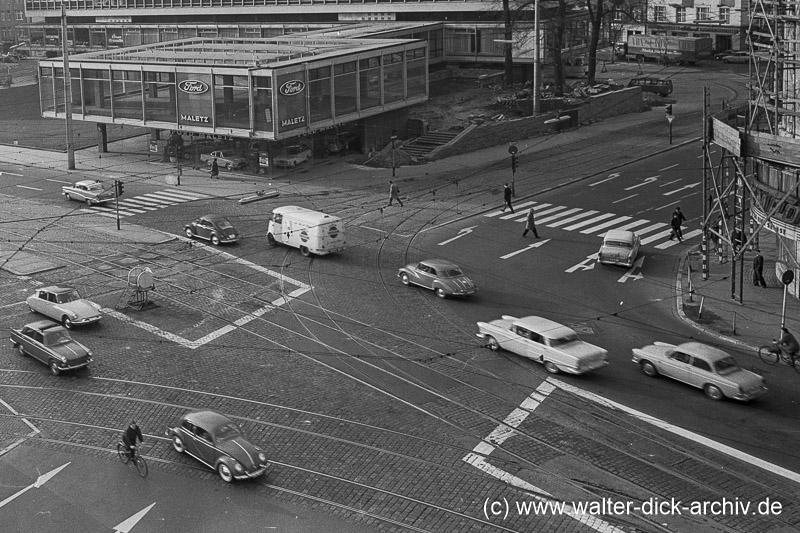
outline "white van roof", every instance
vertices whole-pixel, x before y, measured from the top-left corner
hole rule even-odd
[[[278,214],[307,222],[307,223],[317,225],[330,222],[338,222],[340,218],[320,212],[311,210],[298,206],[281,206],[273,210],[273,214]]]

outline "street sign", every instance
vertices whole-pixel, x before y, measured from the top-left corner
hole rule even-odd
[[[518,151],[518,150],[517,146],[512,144],[513,145],[509,145],[508,150],[509,154],[513,155],[517,153]]]
[[[782,275],[781,280],[784,285],[788,285],[792,283],[794,279],[794,272],[791,270],[786,270]]]
[[[669,123],[672,123],[675,117],[673,116],[675,115],[667,115],[667,119]]]

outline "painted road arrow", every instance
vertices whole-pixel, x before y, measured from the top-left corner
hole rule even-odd
[[[0,502],[0,509],[4,506],[29,490],[33,488],[39,488],[57,474],[63,469],[71,463],[67,463],[47,473],[40,475],[34,483],[24,488],[11,496]]]
[[[625,188],[624,190],[631,190],[648,184],[658,179],[657,175],[656,177],[651,177],[645,178],[643,182],[639,184]]]
[[[641,269],[644,260],[644,256],[637,259],[631,267],[617,282],[623,283],[630,279],[636,280],[643,279],[644,276],[640,273],[633,275],[633,271],[637,269]]]
[[[578,270],[590,270],[595,267],[597,256],[598,258],[598,253],[595,253],[588,256],[585,260],[580,263],[569,268],[564,272],[572,273]]]
[[[129,533],[138,523],[149,511],[156,503],[155,502],[147,507],[128,518],[116,526],[114,528],[115,533]]]
[[[440,246],[447,244],[456,240],[471,233],[476,226],[460,229],[459,232],[456,236],[452,238],[439,243],[437,244]]]
[[[24,175],[8,172],[4,172],[0,171],[0,176],[7,175],[12,176],[21,177]]]
[[[511,253],[500,257],[500,259],[507,259],[516,255],[522,253],[531,249],[539,247],[543,245],[551,239],[545,239],[547,240],[540,241],[532,244],[524,248]]]
[[[678,189],[664,193],[663,195],[665,196],[669,196],[670,195],[675,194],[686,189],[690,189],[694,187],[701,185],[698,181],[697,183],[689,184],[682,187]]]

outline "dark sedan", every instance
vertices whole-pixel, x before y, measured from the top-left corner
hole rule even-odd
[[[216,215],[206,215],[184,226],[186,236],[190,238],[198,238],[208,240],[216,246],[222,243],[233,243],[240,240],[240,235],[228,219],[224,217]]]
[[[172,441],[173,448],[180,453],[186,453],[217,472],[225,482],[252,478],[262,475],[266,470],[268,463],[265,453],[258,447],[250,443],[243,435],[238,425],[222,414],[209,410],[189,412],[182,417],[178,425],[167,429],[166,434]]]
[[[432,259],[416,263],[412,263],[400,268],[397,275],[405,286],[413,284],[433,290],[438,297],[444,298],[448,296],[466,296],[474,294],[477,290],[473,281],[463,274],[459,266],[448,261],[436,259]]]
[[[87,347],[73,340],[66,329],[59,324],[48,320],[41,320],[26,325],[19,329],[11,329],[11,342],[21,355],[29,355],[47,365],[53,375],[57,375],[64,371],[83,367],[92,362],[92,353]]]

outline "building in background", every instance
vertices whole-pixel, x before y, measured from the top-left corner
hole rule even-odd
[[[2,45],[2,53],[10,51],[11,47],[18,44],[24,40],[25,31],[23,29],[23,25],[29,21],[25,15],[25,7],[24,0],[0,0],[0,42]]]

